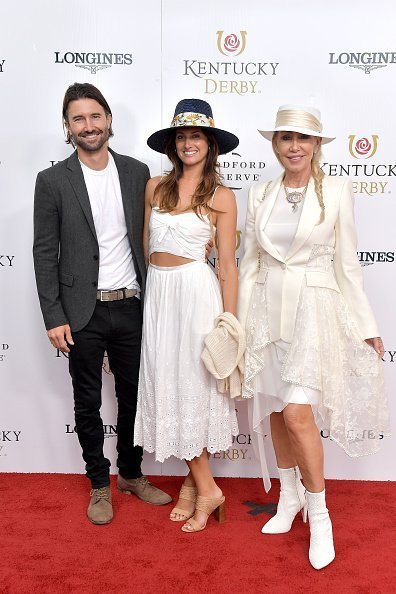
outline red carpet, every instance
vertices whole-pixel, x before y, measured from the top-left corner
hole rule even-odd
[[[185,534],[180,531],[180,525],[166,520],[171,506],[155,507],[118,492],[112,476],[113,500],[115,517],[111,525],[95,527],[85,517],[89,486],[87,479],[81,475],[0,474],[1,518],[0,593],[7,594],[122,593],[147,594],[304,593],[334,593],[383,594],[396,592],[396,484],[380,482],[327,481],[328,502],[335,532],[336,560],[322,571],[312,570],[307,558],[309,533],[299,514],[290,533],[283,535],[261,535],[260,528],[270,516],[264,511],[255,516],[249,513],[253,509],[242,503],[248,501],[263,505],[277,501],[279,486],[277,480],[270,494],[265,495],[260,479],[221,479],[217,480],[226,495],[228,521],[220,526],[212,517],[205,531],[197,534]],[[154,477],[153,482],[176,497],[181,479],[176,477]]]

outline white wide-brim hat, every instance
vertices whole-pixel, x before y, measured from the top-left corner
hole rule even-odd
[[[328,136],[322,131],[321,115],[319,110],[311,106],[293,105],[289,104],[280,106],[277,113],[275,127],[270,130],[258,130],[263,137],[271,141],[275,132],[281,131],[298,132],[304,134],[322,138],[322,145],[331,142],[335,137]]]

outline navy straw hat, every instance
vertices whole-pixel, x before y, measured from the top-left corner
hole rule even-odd
[[[177,127],[196,127],[204,129],[208,128],[217,141],[220,155],[230,152],[237,147],[239,143],[239,139],[233,134],[215,127],[213,117],[211,106],[205,101],[198,99],[183,99],[177,104],[172,122],[169,128],[160,130],[152,134],[147,141],[148,146],[154,150],[161,153],[165,153],[165,148],[169,139]]]

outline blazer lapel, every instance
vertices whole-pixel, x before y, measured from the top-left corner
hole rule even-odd
[[[315,190],[313,178],[311,176],[308,186],[304,202],[300,219],[295,237],[287,253],[287,258],[292,257],[303,245],[310,235],[313,229],[319,220],[321,211]]]
[[[82,171],[78,158],[77,151],[75,151],[68,160],[67,165],[69,176],[69,180],[74,191],[76,197],[83,211],[89,226],[96,240],[97,238],[90,202]]]
[[[283,174],[272,182],[268,189],[265,197],[262,202],[258,207],[256,213],[256,222],[255,226],[256,230],[256,235],[259,239],[259,241],[263,248],[273,257],[283,262],[284,258],[279,253],[268,237],[265,232],[265,228],[277,197],[283,177]]]

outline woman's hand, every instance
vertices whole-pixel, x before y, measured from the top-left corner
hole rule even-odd
[[[383,344],[381,337],[377,337],[373,338],[365,339],[365,342],[375,350],[380,358],[382,358],[385,352]]]
[[[211,239],[206,243],[205,248],[205,258],[207,261],[209,257],[213,247],[213,242]]]

